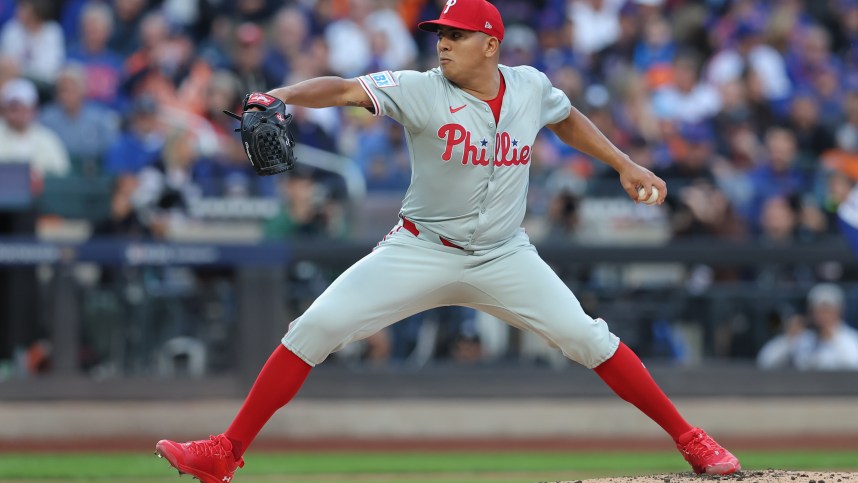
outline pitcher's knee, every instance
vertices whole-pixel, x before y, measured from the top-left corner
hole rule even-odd
[[[344,344],[349,334],[349,329],[342,320],[331,317],[320,317],[308,311],[290,324],[289,328],[282,340],[283,345],[308,363],[314,366],[322,362],[333,352]]]
[[[575,323],[565,326],[552,337],[552,341],[557,344],[566,357],[588,368],[592,369],[611,357],[616,351],[619,344],[619,338],[610,332],[606,323],[600,318],[592,319],[588,317],[589,321]]]

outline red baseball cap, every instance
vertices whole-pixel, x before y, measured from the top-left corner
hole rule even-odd
[[[500,42],[504,39],[504,26],[500,13],[494,5],[485,0],[447,0],[438,20],[425,21],[418,24],[418,28],[425,31],[436,32],[441,25],[469,31],[478,31],[497,38]]]

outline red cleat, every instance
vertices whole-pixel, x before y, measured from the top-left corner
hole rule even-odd
[[[677,443],[677,447],[685,459],[692,467],[695,473],[699,474],[704,473],[712,475],[724,475],[734,473],[742,468],[737,458],[712,439],[706,432],[699,428],[695,428],[681,437],[679,441],[687,441],[683,444]]]
[[[243,459],[235,460],[231,441],[222,434],[217,436],[210,436],[210,440],[203,440],[180,443],[168,440],[162,440],[157,443],[155,452],[160,457],[166,458],[168,462],[182,474],[188,474],[197,478],[203,483],[231,483],[236,468],[245,466]]]

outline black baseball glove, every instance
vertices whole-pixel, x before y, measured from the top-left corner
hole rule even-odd
[[[240,132],[245,152],[257,174],[261,176],[267,176],[283,172],[292,169],[296,161],[294,150],[295,143],[289,128],[292,121],[292,115],[285,112],[286,105],[278,98],[263,93],[255,92],[245,96],[241,116],[225,110],[224,113],[241,121],[241,127],[235,131]]]

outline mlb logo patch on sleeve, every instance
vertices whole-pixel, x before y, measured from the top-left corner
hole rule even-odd
[[[369,74],[374,83],[378,88],[392,87],[398,85],[396,81],[393,76],[392,72],[388,71]]]

